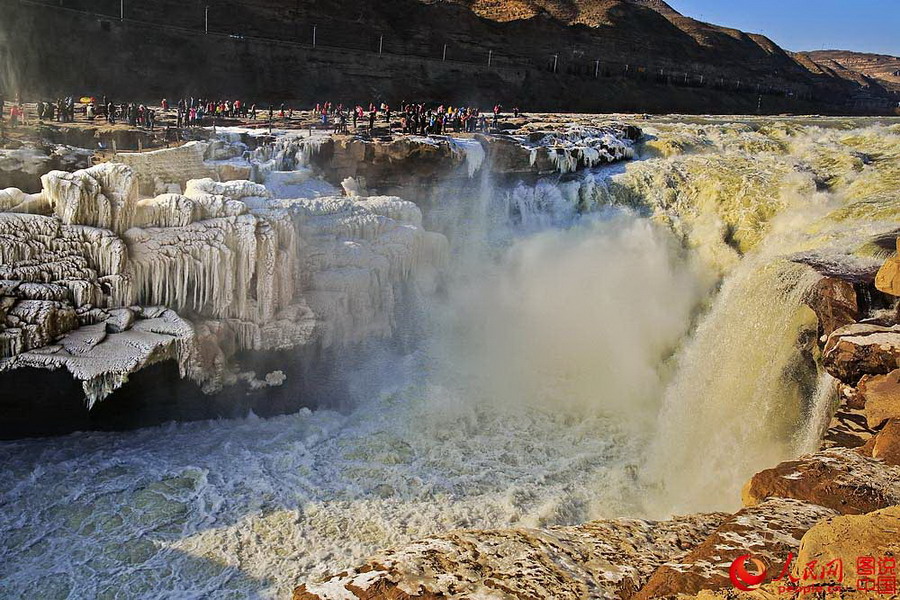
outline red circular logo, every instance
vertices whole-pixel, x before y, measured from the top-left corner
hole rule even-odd
[[[766,576],[766,569],[764,563],[748,554],[739,557],[733,561],[729,571],[730,578],[734,586],[739,590],[748,592],[752,591],[762,583]],[[747,571],[746,563],[749,559],[759,573],[753,574]]]

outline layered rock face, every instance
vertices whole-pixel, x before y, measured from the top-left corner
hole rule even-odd
[[[446,239],[421,229],[421,213],[415,205],[397,198],[274,200],[263,186],[246,181],[221,183],[208,179],[189,179],[192,173],[208,171],[201,148],[189,145],[167,157],[172,169],[158,169],[161,156],[150,153],[122,161],[151,164],[158,180],[148,179],[126,164],[108,163],[73,173],[54,171],[43,176],[43,192],[32,195],[5,189],[0,217],[0,371],[22,367],[65,368],[83,384],[89,407],[125,383],[131,373],[161,360],[176,359],[183,377],[191,377],[210,392],[236,380],[230,369],[230,357],[243,350],[283,350],[313,345],[323,348],[348,345],[393,333],[395,306],[406,289],[426,291],[434,286],[447,249]],[[161,182],[171,192],[142,199],[141,188],[158,188]]]

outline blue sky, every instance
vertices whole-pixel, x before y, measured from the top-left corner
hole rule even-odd
[[[900,56],[900,0],[667,0],[670,5],[684,15],[717,24],[766,35],[784,48],[795,51],[823,49],[837,49],[879,53]]]

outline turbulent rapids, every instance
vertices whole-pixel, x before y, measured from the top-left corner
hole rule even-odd
[[[364,197],[366,183],[359,175],[343,185],[352,198],[322,200],[340,193],[308,169],[312,149],[282,140],[256,153],[253,169],[267,187],[187,189],[194,211],[248,211],[240,219],[270,219],[269,260],[307,260],[317,292],[315,311],[331,311],[326,346],[354,345],[357,356],[341,376],[349,401],[284,416],[172,424],[125,433],[78,433],[59,438],[5,442],[0,447],[4,472],[0,492],[0,596],[47,598],[179,597],[279,597],[296,584],[356,565],[376,550],[452,529],[570,525],[612,517],[662,518],[695,511],[738,509],[742,484],[761,469],[816,449],[836,400],[834,380],[816,368],[816,316],[802,301],[819,276],[807,264],[876,268],[888,253],[879,241],[900,229],[900,123],[848,120],[670,118],[647,121],[633,161],[601,166],[600,154],[529,149],[531,163],[554,162],[557,175],[525,178],[497,175],[484,151],[469,141],[454,141],[461,171],[420,198],[421,187],[398,182],[396,198]],[[248,303],[238,315],[199,288],[187,288],[185,273],[179,287],[121,291],[192,312],[212,309],[251,321],[264,303]],[[222,272],[200,250],[181,266],[150,242],[136,260],[139,282],[157,282],[149,271],[203,269],[210,282]],[[292,305],[279,283],[253,278],[238,264],[233,289],[254,285],[278,311]],[[329,254],[297,240],[331,234],[342,227],[364,241]],[[137,216],[107,211],[106,225],[140,246],[115,219],[152,219],[172,212],[144,205]],[[394,302],[394,287],[411,273],[416,293]],[[378,263],[377,276],[365,279],[366,301],[355,296],[364,266]],[[248,337],[290,335],[276,326],[248,331]],[[336,264],[354,267],[355,279],[337,279]],[[283,217],[258,197],[267,193],[288,213]],[[570,139],[562,133],[552,143],[563,150]],[[359,221],[327,220],[341,211]],[[342,284],[347,297],[324,296]]]

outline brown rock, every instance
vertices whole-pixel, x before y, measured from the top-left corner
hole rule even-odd
[[[370,600],[443,600],[484,597],[516,599],[549,598],[579,600],[594,598],[630,598],[665,560],[677,561],[710,535],[729,515],[712,514],[683,517],[664,522],[630,520],[598,521],[575,527],[455,532],[425,539],[398,550],[381,552],[361,567],[340,573],[321,582],[302,585],[294,591],[293,600],[323,600],[356,598]]]
[[[775,467],[756,474],[743,489],[744,505],[752,506],[773,497],[793,498],[830,508],[842,514],[862,514],[900,503],[900,468],[864,456],[859,452],[843,448],[834,448],[792,461],[784,462]]]
[[[886,375],[874,377],[865,382],[863,394],[865,398],[865,412],[868,425],[873,428],[879,427],[885,422],[891,419],[900,419],[900,368]]]
[[[728,569],[737,557],[748,554],[764,563],[768,574],[783,566],[790,552],[796,552],[803,534],[816,523],[825,518],[836,516],[835,512],[824,507],[784,498],[771,498],[761,504],[741,510],[730,518],[707,539],[682,559],[664,564],[652,576],[646,585],[634,596],[634,600],[646,600],[676,597],[680,594],[696,594],[702,590],[733,589]]]
[[[893,296],[900,296],[900,238],[897,238],[897,245],[898,255],[888,259],[877,273],[875,281],[875,285],[878,290]]]
[[[890,465],[900,466],[900,419],[891,419],[885,426],[873,439],[871,445],[871,456],[876,459],[881,460]]]
[[[832,376],[849,385],[856,385],[862,376],[887,374],[900,366],[900,326],[887,327],[871,324],[851,324],[835,330],[828,338],[823,353],[823,366]]]
[[[855,288],[851,283],[832,277],[822,277],[811,289],[806,298],[805,302],[816,314],[824,335],[828,336],[837,329],[855,322],[859,320],[860,314]]]
[[[821,449],[838,447],[843,448],[859,448],[874,438],[875,431],[868,427],[864,411],[860,409],[854,409],[845,404],[840,407],[835,413],[824,436]]]
[[[863,410],[865,407],[865,397],[864,393],[867,382],[871,379],[871,375],[865,375],[860,380],[856,388],[842,384],[842,388],[846,388],[847,392],[844,396],[846,405],[849,409],[856,410]]]
[[[900,555],[900,506],[895,506],[864,515],[842,516],[827,519],[814,526],[803,537],[797,559],[794,565],[794,576],[802,579],[803,569],[814,560],[819,566],[840,559],[843,569],[843,585],[855,589],[859,576],[857,570],[857,558],[861,556],[883,557]],[[840,584],[836,577],[828,577],[815,583],[829,583]]]

